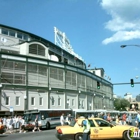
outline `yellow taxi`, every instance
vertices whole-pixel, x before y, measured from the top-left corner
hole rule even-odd
[[[89,121],[91,126],[90,139],[92,140],[105,139],[109,140],[110,139],[119,139],[130,140],[130,138],[132,135],[131,130],[132,126],[128,125],[116,125],[108,122],[100,118],[89,118]],[[70,125],[58,126],[56,128],[56,137],[60,140],[82,140],[83,130],[82,125],[81,125],[84,120],[84,118],[78,118],[80,119],[72,120]],[[134,127],[132,128],[136,129],[138,128]]]

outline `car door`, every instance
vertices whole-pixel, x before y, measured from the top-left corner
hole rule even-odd
[[[109,122],[102,120],[98,119],[100,120],[97,119],[95,120],[98,125],[99,126],[95,127],[92,131],[93,131],[93,138],[96,137],[98,137],[98,139],[103,139],[116,138],[118,134],[119,134],[117,128],[116,130],[115,126],[111,125]]]
[[[90,127],[90,138],[91,140],[94,139],[98,139],[99,138],[99,134],[98,131],[99,133],[99,128],[97,127],[96,126],[94,121],[89,119],[91,129]]]

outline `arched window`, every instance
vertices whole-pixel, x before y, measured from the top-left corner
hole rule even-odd
[[[51,101],[51,104],[54,105],[55,105],[55,100],[53,96],[50,97]]]
[[[30,45],[29,46],[29,53],[32,54],[43,56],[45,56],[45,48],[42,46],[38,44],[32,44]]]
[[[59,96],[58,101],[58,105],[61,106],[61,98]]]

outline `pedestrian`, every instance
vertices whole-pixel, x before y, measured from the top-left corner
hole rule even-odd
[[[93,114],[92,113],[91,118],[94,118],[96,116]]]
[[[117,118],[118,120],[118,115],[119,117],[121,116],[116,114],[115,118],[115,122]]]
[[[4,117],[3,119],[3,123],[5,130],[6,128],[6,117]]]
[[[118,117],[116,119],[116,124],[118,125],[122,125],[122,122],[119,114]]]
[[[15,116],[14,119],[14,128],[16,129],[20,129],[21,124],[20,120],[20,116]]]
[[[104,113],[103,118],[105,120],[107,120],[107,117],[106,113]]]
[[[128,125],[132,125],[132,118],[131,113],[130,113],[127,118],[127,121]]]
[[[71,121],[71,114],[68,114],[66,118],[66,122],[68,126],[69,125]]]
[[[140,110],[137,115],[135,121],[136,125],[140,130]]]
[[[64,117],[64,113],[63,112],[60,118],[60,122],[62,126],[64,125],[65,121]]]
[[[83,140],[90,140],[90,123],[88,119],[88,116],[85,116],[85,121],[84,119],[82,123],[83,129]]]
[[[11,134],[13,130],[13,118],[11,116],[9,120],[10,120],[9,122],[9,126],[8,127],[10,128],[8,128],[10,131]]]
[[[126,125],[126,120],[127,116],[125,112],[122,117],[123,126],[124,125]]]
[[[112,122],[112,119],[109,112],[107,115],[107,120],[108,122]]]
[[[9,130],[10,118],[11,117],[7,117],[6,122],[6,126],[7,130]]]
[[[39,127],[38,120],[38,115],[36,115],[35,122],[35,126],[33,130],[34,133],[36,131],[34,130],[38,130],[41,131]]]
[[[19,121],[20,121],[20,132],[18,133],[23,133],[21,132],[26,133],[25,128],[25,121],[22,116]]]
[[[4,119],[0,118],[0,125],[3,125],[3,120]]]
[[[98,114],[98,117],[103,119],[103,113],[102,112]]]

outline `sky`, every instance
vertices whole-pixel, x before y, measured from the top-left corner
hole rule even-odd
[[[74,0],[0,0],[0,12],[1,16],[0,20],[0,24],[2,24],[16,28],[29,32],[42,37],[54,43],[54,27],[57,27],[60,31],[65,33],[75,53],[82,57],[87,65],[87,67],[90,63],[91,67],[89,68],[104,68],[106,77],[104,78],[114,84],[113,92],[117,95],[123,97],[127,93],[131,93],[133,97],[140,94],[140,85],[136,84],[132,88],[130,84],[115,85],[118,83],[129,83],[130,79],[134,79],[134,82],[139,82],[140,80],[140,17],[140,0]],[[122,45],[129,45],[124,48],[119,47]]]

